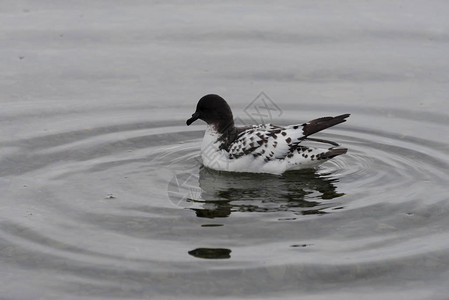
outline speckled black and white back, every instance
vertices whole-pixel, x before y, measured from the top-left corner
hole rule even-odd
[[[187,121],[188,125],[197,119],[207,120],[208,124],[201,147],[201,155],[203,163],[206,167],[222,171],[248,172],[281,174],[286,171],[313,167],[329,159],[347,152],[347,148],[341,148],[334,142],[320,140],[309,138],[312,134],[345,121],[349,114],[332,117],[326,117],[313,120],[303,124],[293,125],[282,127],[270,124],[253,125],[248,127],[242,128],[235,127],[233,120],[228,120],[232,114],[228,105],[222,98],[216,95],[208,95],[213,97],[209,103],[206,95],[201,99],[192,118]],[[311,147],[306,145],[307,140],[313,140],[332,145],[332,147],[322,148]],[[225,118],[220,113],[220,109],[225,110]]]
[[[346,153],[347,149],[334,147],[325,149],[310,147],[303,145],[306,138],[303,134],[301,125],[293,125],[285,127],[281,127],[270,124],[262,124],[253,126],[239,134],[237,138],[230,146],[229,151],[222,149],[222,142],[219,141],[219,134],[210,126],[208,126],[203,141],[201,154],[204,166],[214,169],[226,171],[256,172],[280,174],[288,170],[294,170],[306,168],[311,168],[335,156]]]

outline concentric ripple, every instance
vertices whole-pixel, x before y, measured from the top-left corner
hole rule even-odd
[[[425,281],[431,272],[445,272],[444,263],[449,257],[449,208],[447,192],[449,162],[448,145],[440,140],[439,134],[423,136],[406,134],[383,128],[362,127],[355,113],[348,123],[321,133],[320,137],[336,141],[349,148],[349,153],[327,162],[315,170],[305,170],[277,175],[216,172],[200,166],[199,148],[204,126],[185,127],[180,120],[131,122],[83,129],[71,128],[55,133],[46,133],[2,143],[0,181],[4,195],[0,232],[0,258],[7,268],[0,272],[5,283],[15,288],[17,279],[31,287],[22,294],[31,296],[33,289],[50,286],[61,294],[82,293],[94,299],[95,295],[129,297],[139,292],[150,296],[175,290],[194,296],[218,295],[234,288],[238,296],[255,289],[233,278],[248,274],[268,284],[256,287],[263,293],[276,286],[282,285],[287,293],[301,283],[313,291],[332,292],[336,284],[352,284],[360,288],[366,285],[361,278],[369,278],[371,286],[384,286],[385,274],[393,274],[404,281],[411,277],[417,282]],[[219,283],[211,287],[200,285],[212,276]],[[416,120],[401,119],[406,128],[416,126]],[[363,115],[359,118],[372,118],[382,123],[381,115]],[[444,131],[445,121],[430,124]],[[132,282],[133,286],[119,287],[122,281]]]

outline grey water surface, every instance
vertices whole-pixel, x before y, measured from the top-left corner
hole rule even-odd
[[[0,299],[280,299],[447,299],[449,272],[449,2],[445,1],[198,1],[0,1]],[[347,122],[316,135],[320,138],[330,139],[348,148],[349,152],[314,169],[280,175],[223,173],[202,168],[199,150],[205,125],[198,122],[188,128],[185,124],[200,97],[208,93],[218,93],[230,103],[238,123],[270,122],[279,125],[300,124],[316,117],[352,113]]]

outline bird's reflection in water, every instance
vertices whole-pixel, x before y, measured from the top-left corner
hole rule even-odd
[[[265,174],[237,173],[219,172],[202,167],[199,173],[199,186],[201,190],[200,199],[188,199],[195,204],[191,209],[195,211],[197,216],[203,218],[214,218],[227,217],[234,212],[270,212],[289,211],[298,214],[324,214],[331,204],[328,200],[345,195],[337,192],[335,184],[339,180],[318,173],[313,169],[285,173],[280,176]]]
[[[230,256],[231,250],[226,248],[197,248],[195,249],[190,251],[187,253],[197,258],[210,259],[228,259],[232,256]]]

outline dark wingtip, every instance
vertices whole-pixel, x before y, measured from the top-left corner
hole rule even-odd
[[[346,122],[346,118],[347,118],[351,115],[349,114],[344,114],[334,117],[324,117],[312,120],[306,123],[302,124],[303,128],[303,135],[308,136],[325,129],[336,125],[341,123]]]
[[[333,126],[347,121],[346,119],[352,114],[343,114],[341,115],[340,115],[333,117],[333,121],[335,124],[331,126]]]
[[[344,121],[345,123],[346,119],[352,114],[344,114],[334,117],[337,119],[341,119],[343,123]]]
[[[323,154],[323,158],[328,158],[328,159],[344,154],[346,154],[348,150],[347,148],[331,148],[330,150]]]

